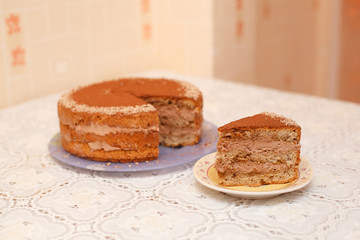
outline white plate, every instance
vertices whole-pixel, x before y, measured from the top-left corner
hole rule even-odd
[[[252,199],[260,199],[271,198],[280,195],[284,193],[291,192],[302,188],[309,184],[313,176],[313,170],[311,165],[309,161],[302,157],[299,166],[299,178],[291,183],[285,184],[277,184],[265,185],[258,187],[244,187],[240,186],[234,187],[228,187],[217,184],[212,178],[213,166],[215,162],[215,152],[205,156],[198,160],[194,166],[193,171],[196,179],[204,186],[214,190],[219,191],[232,196],[241,198]]]

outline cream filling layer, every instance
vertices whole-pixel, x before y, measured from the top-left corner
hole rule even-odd
[[[112,151],[139,151],[137,144],[128,144],[128,146],[116,147],[110,145],[104,142],[96,141],[92,141],[94,142],[89,142],[87,143],[89,147],[92,151],[103,150],[107,152]],[[149,148],[153,149],[154,147],[148,145],[148,144],[144,144],[145,148]]]
[[[123,150],[123,149],[118,147],[114,147],[106,143],[97,141],[95,142],[89,142],[88,144],[91,150],[95,151],[97,150],[112,151]]]
[[[121,133],[129,133],[142,132],[147,133],[152,132],[156,132],[160,131],[158,126],[153,126],[145,128],[139,127],[140,128],[135,128],[115,127],[111,127],[107,125],[97,125],[93,124],[91,125],[79,125],[75,126],[75,130],[77,133],[84,134],[89,134],[89,133],[98,135],[100,136],[104,136],[108,134]]]
[[[231,164],[236,162],[243,161],[250,161],[258,163],[270,162],[275,164],[280,163],[285,163],[290,166],[296,163],[298,159],[298,152],[294,151],[290,152],[276,152],[254,153],[244,153],[238,152],[232,151],[234,152],[217,152],[216,154],[217,162],[221,164],[226,164],[230,166],[231,168]]]
[[[196,108],[194,109],[192,109],[182,108],[176,105],[164,105],[166,106],[161,106],[157,107],[158,115],[159,113],[160,118],[175,119],[181,118],[182,119],[190,121],[194,120],[194,119],[200,112],[200,110]]]
[[[274,164],[269,162],[259,163],[251,161],[241,161],[233,163],[232,163],[230,167],[228,164],[215,164],[215,168],[221,173],[235,173],[248,174],[265,173],[279,172],[286,171],[293,167],[295,165],[290,165],[290,166],[286,163],[282,163]]]
[[[219,139],[226,138],[230,138],[238,140],[251,140],[272,141],[280,141],[295,142],[299,136],[296,130],[285,129],[281,130],[273,129],[262,129],[261,131],[253,130],[238,130],[230,132],[223,132],[219,133]]]
[[[217,147],[218,151],[223,152],[237,151],[240,152],[259,153],[269,151],[275,151],[284,152],[298,150],[300,149],[300,145],[291,142],[273,141],[269,142],[263,141],[254,141],[250,140],[234,141],[226,141],[222,140],[224,141],[219,141]]]
[[[189,134],[194,135],[200,135],[201,131],[201,128],[197,129],[193,128],[180,128],[169,126],[160,126],[160,134],[163,135],[181,136]]]

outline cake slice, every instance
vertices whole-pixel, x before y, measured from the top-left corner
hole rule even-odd
[[[216,161],[214,166],[220,180],[220,184],[230,186],[236,185],[253,186],[260,186],[266,184],[273,184],[288,183],[298,178],[298,167],[300,160],[300,147],[301,127],[292,120],[276,114],[267,112],[263,113],[237,120],[218,128],[219,138],[217,145]]]

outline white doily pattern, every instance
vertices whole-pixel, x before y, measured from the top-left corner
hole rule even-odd
[[[62,164],[52,158],[47,149],[48,141],[59,131],[56,104],[60,94],[42,98],[0,111],[0,239],[148,239],[334,239],[360,239],[360,105],[315,97],[284,92],[212,79],[201,79],[153,72],[144,76],[168,76],[194,83],[202,90],[204,99],[204,118],[219,126],[236,119],[265,111],[270,111],[290,117],[302,127],[301,154],[311,162],[315,173],[313,181],[303,189],[271,199],[253,200],[234,198],[204,187],[195,180],[192,171],[193,164],[160,170],[134,173],[117,173],[101,172],[79,169]]]

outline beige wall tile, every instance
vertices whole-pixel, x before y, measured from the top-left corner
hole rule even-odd
[[[30,60],[32,69],[35,95],[38,96],[68,89],[72,87],[90,82],[89,71],[88,51],[85,36],[78,36],[74,37],[67,37],[36,43],[30,45]]]
[[[252,57],[245,46],[241,48],[237,48],[237,50],[233,52],[228,52],[228,54],[220,54],[216,56],[214,64],[215,66],[215,75],[219,78],[246,83],[254,83],[254,65],[252,61],[251,62]]]
[[[314,65],[316,64],[315,59],[315,40],[314,36],[315,30],[315,15],[311,7],[310,0],[296,2],[283,0],[277,1],[267,1],[259,2],[257,13],[258,18],[256,21],[256,53],[255,57],[256,65],[255,82],[260,85],[299,92],[312,93],[315,76]]]
[[[25,29],[26,38],[28,42],[30,42],[42,39],[46,37],[47,37],[48,33],[47,25],[46,10],[45,8],[39,8],[35,9],[32,9],[28,11],[25,12],[25,17],[26,25],[27,29]]]
[[[126,0],[120,0],[122,1],[114,0],[108,0],[110,1],[105,1],[106,3],[106,25],[107,27],[115,29],[119,27],[128,26],[139,26],[141,20],[140,18],[141,10],[140,5],[140,1]]]
[[[255,26],[256,5],[254,1],[243,1],[239,1],[241,7],[237,7],[238,1],[226,1],[226,5],[221,1],[215,1],[215,3],[221,6],[215,6],[214,11],[216,17],[217,15],[219,19],[215,19],[214,34],[214,75],[219,78],[248,83],[253,83],[255,74]],[[239,36],[237,23],[241,21],[241,33]]]
[[[9,71],[10,77],[14,77],[28,73],[28,58],[27,60],[28,51],[25,40],[25,22],[24,13],[20,12],[15,12],[15,11],[3,15],[4,17],[5,24],[4,28],[5,32],[5,47],[6,67]]]
[[[5,41],[5,25],[3,9],[3,1],[0,1],[0,20],[1,18],[0,25],[0,50],[4,47]]]
[[[106,9],[105,8],[104,1],[95,1],[91,3],[90,3],[88,7],[89,15],[89,23],[90,27],[88,35],[89,46],[90,56],[92,58],[100,58],[104,56],[105,54],[105,37],[104,39],[105,31],[105,14]]]
[[[66,1],[52,0],[47,0],[47,15],[49,23],[49,30],[51,35],[60,35],[64,34],[68,32],[68,28],[70,24],[68,21],[68,17],[69,15],[66,3]]]
[[[5,11],[9,11],[25,9],[29,8],[40,7],[44,6],[45,5],[47,0],[6,0],[4,1],[3,2],[3,10]]]
[[[222,78],[294,91],[319,94],[325,96],[329,94],[329,81],[334,54],[332,49],[334,45],[331,39],[334,27],[334,12],[339,9],[334,4],[335,0],[307,0],[299,1],[277,0],[227,0],[120,0],[14,0],[0,1],[0,107],[25,100],[29,98],[67,89],[85,83],[115,78],[125,74],[152,69],[162,69],[197,76]],[[340,95],[344,98],[357,94],[358,80],[360,74],[356,69],[356,59],[352,59],[350,45],[356,45],[357,27],[352,26],[352,21],[358,21],[356,7],[342,9],[344,15],[342,53],[341,72]],[[6,35],[5,14],[19,14],[21,31],[16,35]],[[25,49],[25,65],[12,67],[12,49],[19,45]],[[147,38],[145,26],[149,26],[150,33]],[[27,86],[18,90],[18,86]]]
[[[203,19],[202,22],[204,22],[200,24],[201,26],[210,27],[214,26],[214,1],[204,0],[202,0],[202,4],[200,6],[201,9],[203,14],[202,19]]]
[[[127,72],[131,73],[154,69],[158,68],[157,61],[156,63],[157,57],[157,53],[153,47],[149,46],[138,47],[135,51],[129,53],[126,58],[127,66]]]
[[[69,32],[74,33],[81,33],[89,31],[90,25],[90,16],[89,5],[84,2],[70,2],[68,3],[72,3],[67,5],[68,16],[69,28]]]
[[[154,10],[156,17],[157,24],[163,25],[164,24],[170,24],[173,20],[171,16],[172,13],[169,11],[171,7],[169,6],[171,3],[170,1],[166,0],[155,0],[157,1],[153,1],[155,6],[156,6]]]
[[[125,55],[118,55],[116,56],[108,56],[101,58],[94,59],[91,63],[93,74],[93,78],[91,79],[95,82],[114,79],[118,78],[128,72],[127,60],[127,56]]]
[[[186,59],[184,35],[185,33],[184,27],[175,25],[169,25],[162,24],[158,26],[159,39],[158,42],[159,55],[158,56],[158,64],[164,68],[170,70],[177,72],[184,72],[185,68],[185,59]]]
[[[140,29],[141,39],[142,44],[149,45],[153,43],[154,42],[155,34],[154,32],[155,30],[154,11],[154,5],[155,7],[154,1],[148,0],[142,0],[138,6],[136,7],[141,10],[140,11],[136,11],[141,15],[139,19],[141,20],[139,24],[140,25]]]
[[[170,7],[169,12],[171,13],[171,17],[174,21],[175,23],[187,25],[200,25],[204,26],[213,24],[209,21],[209,20],[205,11],[208,9],[203,7],[207,4],[206,1],[202,0],[195,1],[191,0],[171,0],[171,4],[168,6]]]
[[[9,81],[10,99],[10,103],[11,105],[18,104],[22,102],[32,98],[33,96],[32,91],[29,89],[32,89],[31,83],[29,77],[25,76],[23,77],[18,77],[15,79],[11,79],[11,81]]]
[[[5,51],[5,38],[4,23],[3,19],[4,19],[2,10],[3,8],[3,1],[0,1],[0,109],[7,106],[8,104],[7,98],[8,90],[7,92],[6,77],[4,63],[3,59],[6,57],[4,57]]]
[[[3,59],[4,59],[3,56],[4,52],[0,50],[0,108],[2,108],[8,106],[8,94],[9,94],[7,90],[7,80],[5,76],[5,71]]]
[[[213,42],[213,33],[212,29],[213,23],[213,5],[212,1],[193,1],[187,0],[183,1],[177,0],[171,0],[167,1],[159,0],[157,3],[158,8],[156,13],[157,15],[157,30],[158,36],[157,40],[158,56],[158,65],[162,68],[197,76],[213,76],[213,50],[212,46]]]
[[[140,34],[140,29],[131,27],[129,26],[125,26],[127,27],[119,27],[116,29],[105,29],[104,32],[104,39],[105,45],[103,50],[105,55],[123,55],[133,51],[136,51],[136,48],[141,45]]]
[[[234,23],[236,19],[236,8],[235,10],[236,5],[236,1],[234,0],[228,1],[218,0],[214,0],[214,25],[216,26],[220,26],[224,25],[235,24]]]
[[[340,35],[341,33],[340,55],[339,78],[339,97],[342,99],[355,101],[360,103],[360,56],[360,9],[360,5],[358,1],[344,0],[346,1],[342,1],[343,5],[341,11],[341,28]]]
[[[213,46],[212,29],[211,27],[195,26],[190,26],[185,29],[184,33],[185,49],[185,73],[190,75],[210,77],[213,76]]]
[[[205,26],[212,25],[212,1],[206,0],[199,0],[195,1],[191,0],[158,0],[157,6],[159,6],[157,13],[159,23],[163,24],[165,23],[169,24],[186,25],[201,25]]]

